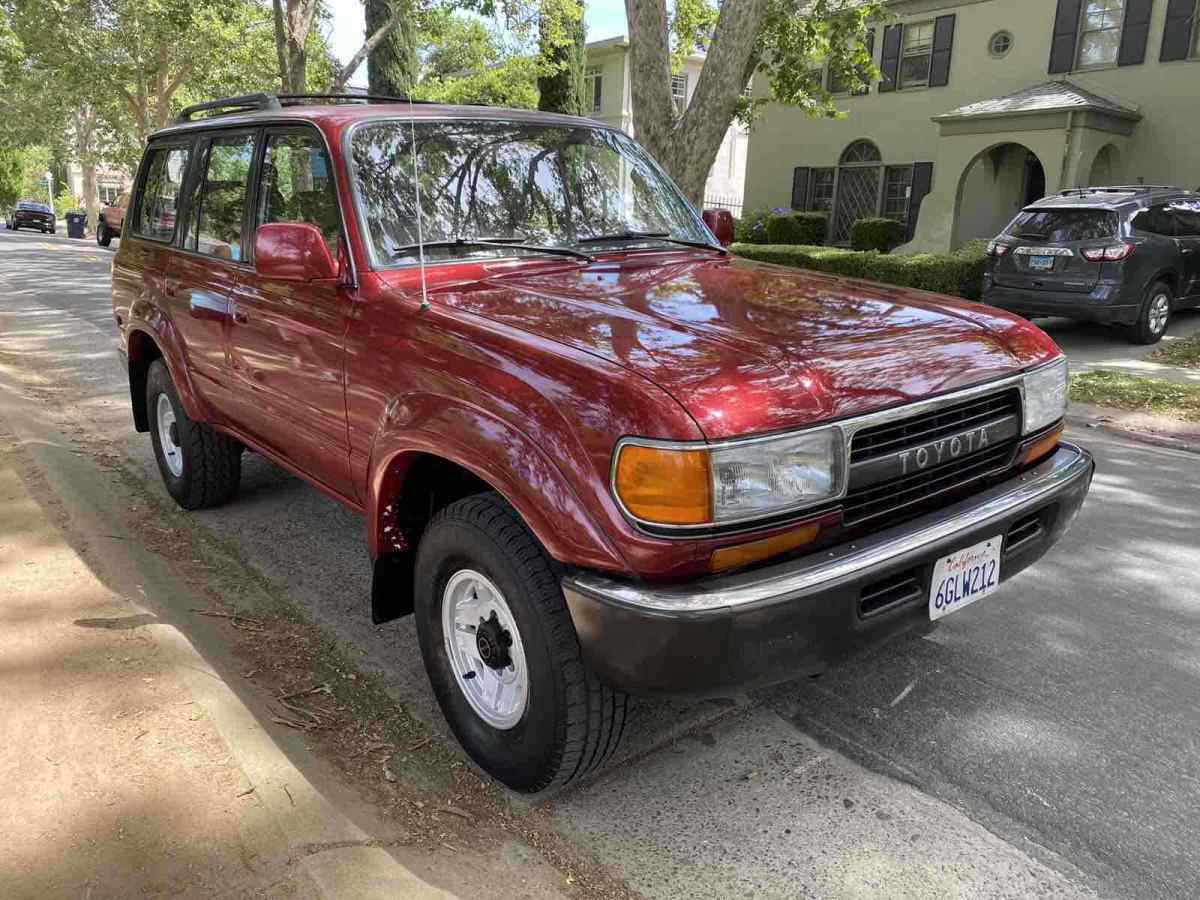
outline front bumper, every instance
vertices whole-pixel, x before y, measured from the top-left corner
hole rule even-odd
[[[604,681],[626,690],[704,697],[726,695],[747,688],[819,673],[838,659],[898,633],[929,624],[927,601],[934,564],[940,557],[998,535],[1004,535],[1000,574],[1005,581],[1041,557],[1066,529],[1087,495],[1095,465],[1088,451],[1064,442],[1050,458],[1008,481],[944,509],[846,545],[746,573],[713,577],[689,584],[657,587],[614,579],[590,571],[566,575],[562,586],[587,662]],[[894,602],[864,612],[863,597],[875,598],[892,583],[898,586]]]

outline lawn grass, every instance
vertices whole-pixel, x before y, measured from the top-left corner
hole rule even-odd
[[[1158,414],[1187,421],[1200,421],[1200,386],[1176,384],[1158,379],[1140,377],[1113,371],[1094,371],[1072,376],[1070,386],[1070,400],[1078,402]]]
[[[1196,334],[1189,337],[1165,341],[1146,358],[1155,362],[1164,363],[1187,368],[1200,368],[1200,334]]]

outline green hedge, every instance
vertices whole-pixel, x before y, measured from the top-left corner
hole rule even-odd
[[[734,244],[730,249],[737,255],[754,260],[802,268],[978,300],[982,291],[982,278],[987,265],[986,242],[979,241],[969,244],[948,255],[920,254],[908,256],[887,255],[874,251],[859,251],[819,246]]]
[[[855,221],[851,227],[850,239],[852,250],[875,250],[883,253],[887,253],[906,241],[906,230],[904,225],[892,219],[884,218],[863,218]]]
[[[790,212],[769,217],[766,224],[768,244],[819,245],[825,242],[827,230],[827,218],[823,213],[801,212]]]
[[[761,209],[746,213],[742,218],[736,221],[734,232],[736,243],[764,244],[770,243],[767,234],[767,221],[773,214],[771,210]]]

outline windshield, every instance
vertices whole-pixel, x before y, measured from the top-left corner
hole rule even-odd
[[[364,125],[353,132],[352,155],[362,212],[376,259],[383,264],[410,264],[418,258],[418,237],[425,243],[473,239],[575,248],[582,244],[589,253],[605,249],[603,238],[611,235],[614,246],[663,246],[662,236],[708,244],[712,239],[682,195],[640,147],[622,133],[598,128],[506,122],[456,121],[415,123],[389,121]],[[465,244],[426,248],[427,259],[512,255],[532,251]],[[419,233],[412,149],[415,130],[422,225]]]
[[[1116,235],[1119,222],[1115,212],[1091,209],[1052,209],[1025,211],[1019,214],[1007,230],[1009,234],[1018,237],[1053,243],[1061,243],[1109,239]]]
[[[49,207],[44,204],[33,202],[25,201],[17,204],[17,209],[31,210],[43,212],[49,212]]]

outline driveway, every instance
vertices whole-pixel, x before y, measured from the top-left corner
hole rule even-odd
[[[642,702],[622,759],[590,782],[536,804],[547,826],[647,897],[1025,897],[1034,895],[1172,898],[1200,895],[1200,779],[1200,607],[1196,456],[1088,432],[1071,437],[1092,447],[1099,461],[1093,495],[1059,548],[992,599],[950,616],[929,636],[889,645],[821,677],[753,693],[732,704]],[[425,682],[410,620],[372,627],[368,617],[369,575],[360,519],[257,456],[248,456],[240,498],[225,509],[177,517],[204,538],[232,549],[251,578],[262,579],[360,657],[360,667],[453,746]],[[70,397],[80,434],[110,441],[125,470],[149,490],[161,492],[147,438],[132,433],[126,384],[113,362],[105,251],[0,233],[0,355],[0,390],[33,373]]]
[[[1129,342],[1120,330],[1103,326],[1059,318],[1041,318],[1036,320],[1036,324],[1051,335],[1068,356],[1072,372],[1077,373],[1097,369],[1119,370],[1134,375],[1200,385],[1200,369],[1187,369],[1155,362],[1145,358],[1157,348],[1153,346],[1136,345]],[[1173,317],[1163,344],[1200,334],[1200,308],[1178,311]]]

